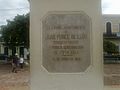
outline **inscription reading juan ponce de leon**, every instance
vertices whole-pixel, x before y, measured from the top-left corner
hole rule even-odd
[[[47,71],[49,72],[68,73],[83,72],[89,67],[91,63],[90,50],[90,41],[91,21],[88,15],[87,15],[83,12],[50,12],[42,19],[42,23],[43,41],[43,59],[42,64]]]

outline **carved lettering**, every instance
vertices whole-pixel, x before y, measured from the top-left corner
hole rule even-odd
[[[74,40],[77,39],[75,40],[80,39],[86,39],[87,38],[87,34],[83,33],[79,34],[49,34],[46,36],[46,40],[70,40],[68,39],[73,40]]]
[[[80,72],[84,72],[88,67],[91,63],[90,59],[90,46],[91,40],[90,42],[91,36],[91,20],[88,15],[87,15],[83,12],[76,12],[78,13],[72,12],[67,13],[65,12],[61,12],[63,13],[57,12],[52,12],[54,13],[49,13],[43,18],[42,23],[42,37],[43,59],[42,57],[43,61],[42,64],[46,69],[49,72],[67,73]]]

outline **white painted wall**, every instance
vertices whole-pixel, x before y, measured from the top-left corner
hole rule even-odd
[[[1,43],[0,45],[0,51],[1,49],[0,53],[3,54],[4,52],[4,47]]]
[[[108,15],[109,14],[101,16],[103,17],[104,28],[104,32],[106,32],[106,22],[111,22],[111,26],[112,32],[119,32],[120,30],[120,25],[119,27],[120,21],[120,15],[110,15],[112,14]]]
[[[31,63],[31,90],[103,90],[103,76],[102,53],[102,28],[103,30],[101,23],[102,18],[101,11],[101,1],[99,0],[32,0],[30,1],[31,5],[30,24],[30,45]],[[92,47],[92,51],[91,51],[93,59],[92,58],[93,63],[92,68],[87,72],[83,74],[50,74],[45,71],[42,67],[41,65],[42,59],[42,33],[41,20],[44,15],[49,11],[81,11],[81,10],[88,14],[91,17],[92,21],[92,42],[93,46]]]

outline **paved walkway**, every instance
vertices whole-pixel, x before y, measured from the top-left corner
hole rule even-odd
[[[29,85],[30,76],[29,67],[26,67],[22,70],[21,71],[19,68],[18,73],[12,73],[11,70],[11,65],[5,65],[7,64],[1,65],[0,63],[0,90],[30,90]],[[116,87],[120,87],[120,64],[105,64],[104,67],[104,81],[105,85],[110,86]]]
[[[0,90],[30,90],[29,87],[29,82],[30,76],[29,69],[30,68],[26,67],[22,70],[18,69],[18,72],[16,73],[12,73],[11,70],[11,65],[9,65],[3,64],[5,65],[0,65]]]
[[[115,86],[120,87],[120,64],[105,64],[104,67],[104,84],[109,86],[113,85],[111,86]]]

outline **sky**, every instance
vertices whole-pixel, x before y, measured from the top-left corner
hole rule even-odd
[[[29,4],[28,0],[0,0],[0,26],[3,25],[7,24],[6,23],[6,20],[12,20],[17,14],[22,15],[28,13],[30,9],[29,8]]]
[[[120,14],[120,0],[102,0],[102,14]]]
[[[0,26],[3,25],[7,24],[6,23],[6,20],[12,20],[17,14],[22,15],[28,13],[30,9],[29,8],[29,4],[28,0],[0,0]],[[102,0],[102,14],[120,14],[120,0]]]

